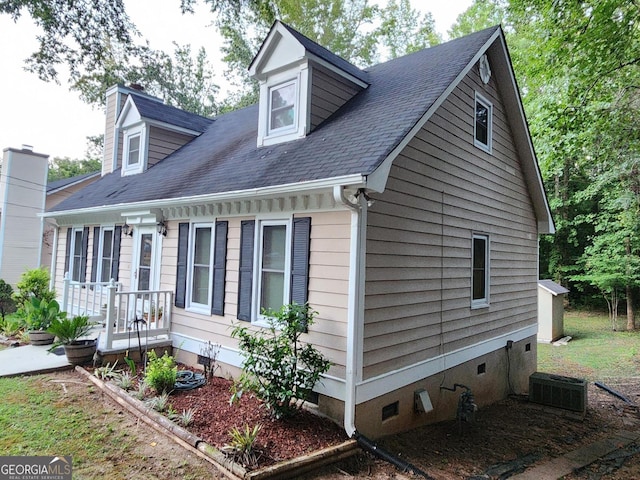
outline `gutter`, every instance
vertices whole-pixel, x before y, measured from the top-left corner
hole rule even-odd
[[[350,175],[325,179],[243,190],[239,190],[221,193],[164,199],[106,205],[79,209],[45,212],[42,216],[46,218],[85,214],[93,214],[111,212],[121,212],[128,209],[134,208],[138,210],[148,208],[166,208],[193,205],[194,204],[230,201],[237,201],[269,196],[298,193],[309,193],[309,191],[330,188],[340,188],[344,185],[356,187],[366,185],[366,176],[359,174]],[[337,197],[336,202],[344,203]]]

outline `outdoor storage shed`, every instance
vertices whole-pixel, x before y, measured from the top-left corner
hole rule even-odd
[[[538,342],[545,343],[553,342],[563,336],[564,297],[569,291],[569,290],[551,280],[538,280]]]

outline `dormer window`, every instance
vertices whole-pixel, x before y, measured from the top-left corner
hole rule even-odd
[[[140,135],[138,134],[128,138],[128,145],[127,166],[134,166],[138,164],[140,160]]]
[[[123,167],[122,171],[123,175],[135,174],[140,173],[144,170],[146,162],[145,155],[147,129],[143,126],[138,125],[124,131],[124,135],[122,151]]]
[[[269,134],[282,130],[295,128],[297,107],[296,109],[297,87],[297,82],[292,80],[270,88],[269,93],[269,99],[270,103],[269,110],[270,114],[269,123]]]

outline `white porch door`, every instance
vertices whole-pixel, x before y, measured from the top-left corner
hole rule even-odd
[[[160,242],[155,226],[141,226],[135,229],[134,240],[134,246],[132,263],[133,267],[132,276],[132,282],[133,290],[141,291],[158,290],[159,286],[159,275],[160,269],[159,260]]]

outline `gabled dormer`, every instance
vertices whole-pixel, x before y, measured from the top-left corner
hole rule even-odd
[[[250,75],[259,81],[260,88],[258,132],[257,147],[277,144],[304,137],[359,92],[368,87],[367,74],[363,71],[319,45],[280,21],[276,21],[249,68]]]
[[[103,175],[121,169],[122,175],[139,174],[204,132],[213,120],[164,104],[161,99],[146,94],[138,88],[133,88],[117,85],[107,91],[105,139],[104,143]]]

